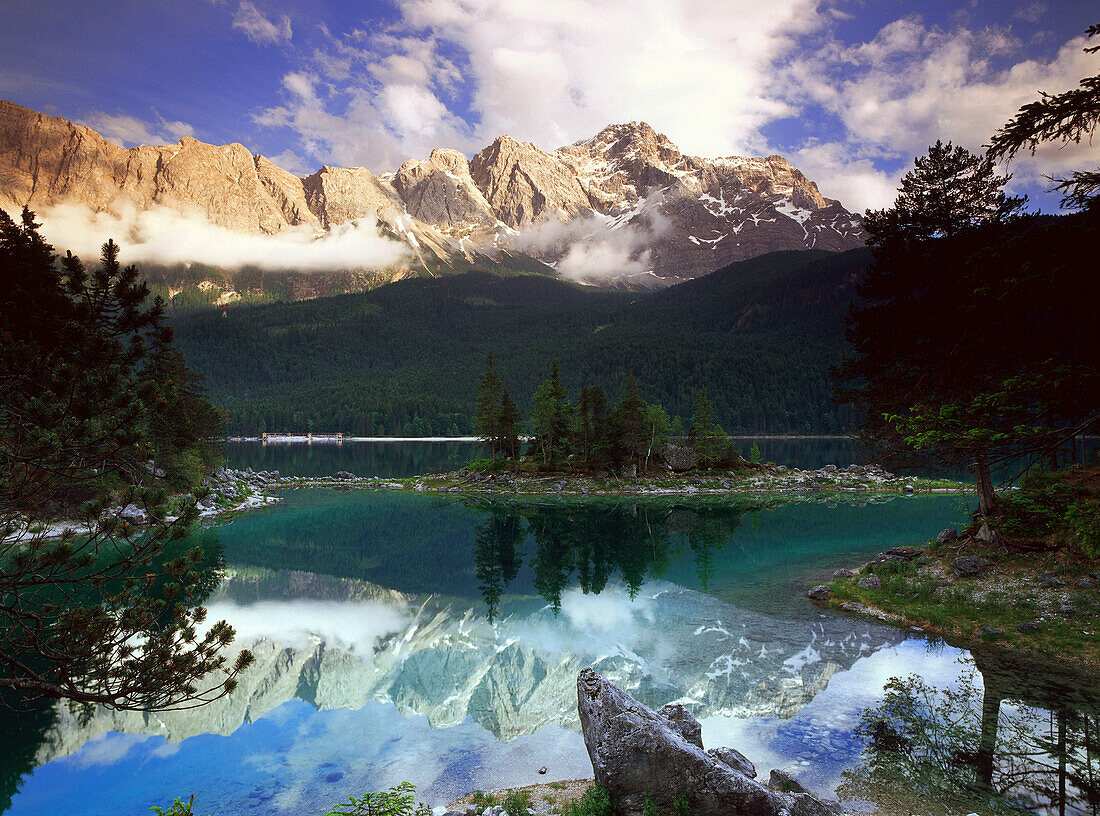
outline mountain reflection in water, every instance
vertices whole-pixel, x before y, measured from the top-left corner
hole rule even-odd
[[[190,712],[95,712],[86,720],[62,705],[0,718],[9,742],[0,765],[0,812],[10,798],[10,816],[71,812],[125,816],[197,791],[196,811],[223,814],[310,814],[354,794],[410,779],[433,806],[475,788],[492,788],[584,774],[590,766],[576,724],[575,677],[581,667],[592,665],[652,708],[677,699],[701,718],[706,745],[734,744],[766,770],[784,766],[818,791],[876,802],[883,813],[999,813],[1017,806],[1070,813],[1092,809],[1097,694],[1092,684],[1038,665],[1010,671],[980,650],[975,656],[902,630],[823,612],[804,602],[806,584],[889,546],[919,543],[956,518],[955,499],[921,498],[865,507],[696,500],[540,499],[455,500],[420,494],[319,491],[288,492],[286,502],[200,533],[212,553],[223,552],[230,574],[209,601],[210,619],[227,618],[258,659],[233,696]],[[974,672],[957,738],[928,726],[926,745],[904,724],[868,734],[867,748],[854,732],[864,709],[879,717],[908,675],[920,675],[932,701],[965,688],[967,668]],[[1052,684],[1040,696],[1038,677]],[[990,710],[1000,727],[992,737]]]

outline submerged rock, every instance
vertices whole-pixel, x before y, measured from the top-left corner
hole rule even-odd
[[[596,782],[606,788],[625,814],[641,814],[649,793],[658,812],[671,812],[678,797],[685,797],[693,816],[726,816],[733,813],[750,816],[827,816],[831,813],[823,804],[808,794],[785,794],[770,790],[687,739],[666,720],[591,669],[583,669],[577,679],[578,709],[582,731],[592,764]]]

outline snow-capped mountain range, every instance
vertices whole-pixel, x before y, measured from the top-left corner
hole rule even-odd
[[[439,147],[425,160],[409,160],[395,171],[377,175],[364,168],[325,167],[299,178],[238,143],[216,147],[186,136],[174,145],[124,148],[109,142],[93,129],[0,100],[0,206],[12,213],[27,204],[34,210],[72,202],[102,213],[120,205],[202,213],[212,224],[246,234],[275,234],[291,228],[313,228],[320,235],[349,222],[376,219],[381,233],[408,245],[403,272],[433,272],[462,256],[469,262],[481,255],[504,261],[509,254],[531,256],[557,269],[563,276],[595,283],[614,281],[661,286],[701,275],[730,263],[776,250],[816,248],[841,251],[863,244],[866,237],[859,217],[821,194],[816,185],[782,157],[705,159],[687,155],[643,121],[609,126],[593,137],[552,151],[502,135],[470,159],[458,151]]]

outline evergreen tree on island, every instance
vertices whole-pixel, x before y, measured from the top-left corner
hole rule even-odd
[[[699,391],[695,402],[692,420],[688,433],[688,442],[697,455],[700,464],[707,468],[714,467],[722,458],[728,446],[728,437],[716,420],[713,406],[704,388]]]
[[[532,449],[538,452],[544,465],[549,465],[556,457],[565,455],[569,453],[570,433],[573,422],[573,408],[568,400],[557,361],[552,362],[550,375],[534,392],[531,420],[533,434]]]

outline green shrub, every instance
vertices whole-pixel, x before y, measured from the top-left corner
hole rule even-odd
[[[193,816],[192,810],[195,796],[192,794],[189,800],[185,803],[177,797],[169,809],[165,809],[158,806],[152,806],[148,809],[158,816]]]
[[[690,805],[685,794],[680,793],[673,802],[672,809],[673,816],[688,816],[691,811]]]
[[[1084,499],[1071,503],[1065,513],[1065,521],[1076,544],[1091,558],[1100,558],[1100,503]]]
[[[605,787],[597,784],[591,784],[580,798],[568,804],[562,816],[617,816],[618,810]]]
[[[405,781],[386,791],[368,792],[362,797],[350,797],[346,803],[342,803],[326,813],[325,816],[431,816],[433,810],[426,805],[415,801],[415,787],[412,783]]]
[[[502,803],[505,811],[511,816],[527,816],[527,811],[532,807],[532,803],[530,791],[526,790],[518,790],[509,793],[504,799]]]
[[[484,808],[493,806],[497,804],[497,800],[491,793],[487,793],[481,790],[475,790],[471,795],[471,800],[473,805],[480,810]]]

